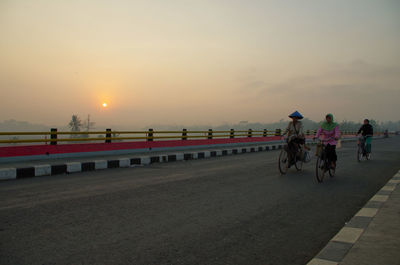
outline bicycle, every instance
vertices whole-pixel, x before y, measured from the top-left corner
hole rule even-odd
[[[301,155],[303,151],[301,145],[298,145],[298,150],[297,154],[293,156],[294,162],[290,163],[288,155],[289,150],[288,149],[288,144],[285,144],[284,148],[282,148],[278,160],[278,166],[279,170],[282,175],[286,174],[290,166],[294,164],[297,171],[302,171],[303,161],[300,156]]]
[[[368,135],[364,136],[360,136],[358,142],[357,157],[357,161],[360,162],[364,156],[367,159],[365,160],[370,160],[371,158],[371,152],[367,152],[367,146],[366,142],[368,137],[372,137],[372,135]]]
[[[325,140],[320,140],[320,143],[317,144],[317,152],[316,154],[318,158],[317,157],[316,168],[316,178],[319,183],[323,182],[324,177],[326,172],[328,171],[331,178],[335,176],[335,171],[336,167],[331,167],[331,162],[328,158],[326,152],[326,146],[322,143],[331,140],[329,139]]]

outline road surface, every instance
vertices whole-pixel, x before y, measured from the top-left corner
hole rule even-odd
[[[279,176],[277,168],[277,158],[279,151],[252,153],[199,160],[155,164],[145,167],[118,169],[0,182],[0,264],[225,264],[304,264],[320,251],[325,245],[343,226],[400,168],[400,137],[373,141],[373,160],[356,163],[355,143],[345,143],[338,153],[339,159],[336,177],[317,185],[314,175],[315,160],[306,165],[301,173],[291,168],[286,176]]]

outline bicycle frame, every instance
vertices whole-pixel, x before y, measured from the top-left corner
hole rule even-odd
[[[359,148],[357,152],[358,153],[357,156],[358,161],[360,162],[362,157],[366,157],[368,161],[370,158],[370,148],[367,148],[367,141],[368,137],[372,137],[372,135],[366,135],[364,136],[360,136],[358,140],[358,146]]]
[[[318,157],[323,160],[325,161],[325,167],[326,165],[327,163],[329,168],[329,164],[330,162],[326,154],[326,146],[322,144],[320,145],[322,145],[322,149],[321,152]]]
[[[326,147],[323,143],[331,140],[331,137],[330,139],[320,140],[320,146],[321,150],[318,154],[318,157],[316,167],[316,175],[318,182],[323,182],[323,180],[325,172],[329,171],[329,174],[332,178],[335,174],[335,167],[331,168],[331,162],[328,158],[326,150]],[[320,170],[322,170],[322,173],[320,173]]]
[[[360,144],[363,149],[364,151],[367,145],[367,139],[373,136],[371,135],[367,135],[363,136],[360,136],[358,142],[359,146]]]
[[[279,170],[282,175],[286,174],[286,173],[288,169],[291,165],[294,165],[299,172],[302,168],[302,163],[303,163],[302,159],[298,158],[298,156],[303,150],[301,144],[293,143],[296,145],[298,149],[296,154],[291,153],[291,149],[290,151],[288,143],[286,143],[283,149],[282,149],[278,159],[278,166]],[[293,160],[293,162],[292,163],[289,159],[290,156]]]
[[[321,153],[318,157],[323,158],[322,155],[325,155],[326,151],[326,145],[325,147],[324,142],[328,142],[328,141],[332,140],[332,138],[328,138],[328,139],[319,140],[319,144],[320,144],[322,148]]]
[[[364,152],[365,152],[366,142],[366,137],[362,136],[360,138],[359,136],[358,144],[361,148],[363,151]]]

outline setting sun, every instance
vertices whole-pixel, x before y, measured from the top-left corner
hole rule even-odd
[[[107,103],[103,103],[102,105],[105,109],[108,105]]]

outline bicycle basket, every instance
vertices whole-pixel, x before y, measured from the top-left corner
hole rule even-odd
[[[315,154],[316,156],[320,156],[322,154],[323,146],[321,143],[319,143],[316,145],[316,149]]]
[[[311,156],[309,152],[307,151],[305,151],[303,157],[303,162],[307,163],[311,161]]]

